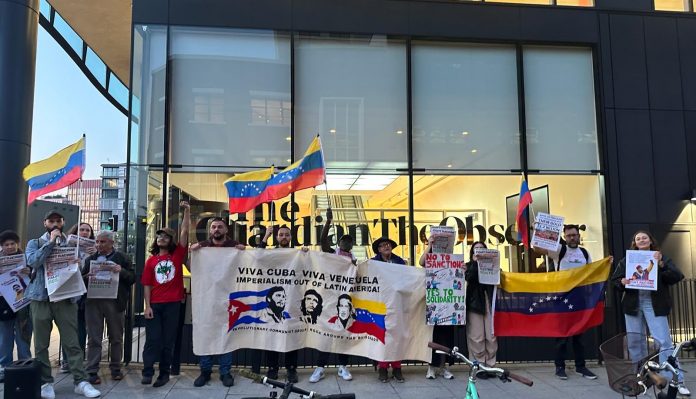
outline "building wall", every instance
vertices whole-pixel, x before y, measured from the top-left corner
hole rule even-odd
[[[68,186],[67,194],[67,198],[70,204],[79,206],[80,210],[80,222],[85,222],[90,224],[96,232],[99,228],[99,200],[101,189],[101,179],[93,179],[79,181]],[[70,225],[65,228],[70,228]]]

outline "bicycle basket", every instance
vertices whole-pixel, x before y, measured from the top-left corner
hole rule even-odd
[[[612,390],[626,396],[637,396],[644,391],[639,387],[637,375],[640,368],[647,360],[655,356],[658,352],[657,344],[649,337],[643,334],[635,333],[623,333],[613,337],[601,344],[599,348],[605,362],[609,385]]]

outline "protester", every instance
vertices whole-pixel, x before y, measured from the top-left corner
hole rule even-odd
[[[196,243],[191,246],[191,250],[194,251],[204,247],[232,247],[240,250],[244,250],[245,246],[237,241],[231,239],[228,235],[228,225],[221,217],[216,217],[212,219],[209,228],[209,238],[203,241]],[[217,355],[219,363],[219,369],[220,379],[225,387],[230,387],[234,385],[234,377],[231,373],[232,359],[233,361],[232,352],[229,352]],[[213,363],[213,355],[204,355],[199,357],[201,374],[194,380],[194,387],[203,387],[211,378]],[[205,270],[196,270],[196,273],[205,273]]]
[[[287,382],[296,383],[299,381],[297,372],[298,354],[299,350],[285,352],[285,360],[284,364],[287,374]],[[265,351],[268,370],[266,376],[271,379],[278,379],[279,371],[279,359],[280,353],[273,351]],[[276,239],[276,244],[275,248],[291,248],[292,242],[292,238],[291,229],[284,225],[277,228]],[[260,373],[261,353],[258,350],[252,359],[252,371]],[[269,239],[273,233],[273,228],[270,227],[266,229],[264,237],[259,243],[258,248],[267,248]],[[300,249],[304,252],[309,250],[304,246]]]
[[[143,357],[142,384],[147,385],[151,383],[154,375],[154,363],[159,361],[159,375],[152,387],[161,387],[169,381],[173,355],[179,322],[181,303],[184,297],[183,272],[182,268],[187,255],[188,239],[190,224],[190,205],[185,200],[179,204],[184,209],[178,245],[175,231],[170,228],[163,228],[157,231],[155,240],[150,249],[151,255],[146,261],[141,280],[144,290],[145,307],[144,311],[146,336]]]
[[[668,320],[672,301],[668,287],[682,280],[684,276],[671,259],[662,253],[656,240],[649,231],[639,230],[633,235],[629,250],[650,251],[655,251],[654,260],[657,264],[657,291],[630,289],[625,286],[630,282],[626,277],[626,258],[621,259],[612,277],[612,281],[617,290],[622,293],[622,307],[625,318],[626,331],[629,335],[628,344],[629,355],[635,362],[647,356],[647,349],[645,345],[646,323],[652,337],[659,347],[659,361],[664,363],[675,347],[671,338]],[[678,379],[679,384],[678,389],[679,395],[690,396],[690,390],[685,386],[683,373],[679,370]]]
[[[375,254],[372,260],[380,261],[382,262],[406,265],[406,262],[400,257],[392,253],[393,249],[397,247],[397,243],[387,237],[382,237],[372,243],[372,248]],[[378,362],[378,379],[385,384],[389,380],[388,373],[388,368],[392,366],[392,375],[395,380],[401,383],[405,382],[401,368],[401,360],[397,361]]]
[[[357,261],[351,251],[353,246],[353,238],[349,235],[344,235],[340,238],[336,249],[332,248],[328,238],[330,226],[333,221],[333,216],[332,211],[329,207],[326,212],[326,222],[323,228],[320,240],[323,252],[336,254],[349,258],[354,265]],[[324,378],[325,374],[324,370],[328,361],[330,353],[320,351],[317,362],[317,366],[310,377],[309,382],[315,383]],[[338,371],[338,375],[344,380],[349,381],[353,379],[352,375],[348,369],[349,355],[345,354],[337,354],[339,366]]]
[[[18,359],[28,359],[32,357],[29,345],[31,341],[32,328],[29,309],[27,306],[15,313],[6,301],[4,297],[0,296],[0,383],[4,382],[4,368],[13,363],[13,351],[14,345],[16,342]],[[20,247],[20,239],[16,232],[8,230],[0,233],[0,256],[6,256],[22,254]],[[29,269],[25,268],[24,272],[27,276]]]
[[[454,375],[450,372],[446,363],[446,355],[438,354],[433,349],[432,354],[433,361],[429,365],[426,375],[426,379],[435,379],[439,375],[446,379],[453,379]],[[449,347],[454,347],[455,326],[435,325],[433,329],[433,341],[442,345]],[[431,235],[424,251],[419,260],[419,264],[424,267],[426,264],[426,260],[427,254],[431,253],[434,241],[434,237]],[[437,283],[434,279],[431,282],[431,288],[436,289],[438,288]]]
[[[83,359],[87,338],[87,333],[85,317],[85,304],[86,294],[79,298],[81,299],[78,302],[78,340],[83,352]],[[90,224],[84,222],[73,225],[67,233],[68,236],[75,235],[81,238],[95,239],[94,231]],[[84,260],[89,256],[97,252],[95,246],[87,246],[84,252],[80,252],[81,262],[81,270],[84,270]],[[63,374],[69,371],[66,352],[63,349],[62,354],[62,360],[60,364],[60,370]]]
[[[41,369],[41,397],[45,399],[55,399],[55,394],[48,351],[54,321],[58,328],[62,344],[66,351],[70,370],[75,384],[74,392],[91,398],[97,397],[102,394],[88,382],[83,363],[83,352],[78,341],[77,326],[77,302],[80,296],[50,303],[44,275],[44,262],[54,248],[67,245],[67,237],[61,232],[64,225],[64,218],[57,210],[51,210],[45,214],[44,225],[46,232],[40,237],[29,241],[26,252],[28,266],[32,268],[32,279],[27,290],[26,297],[32,301],[30,307],[34,332],[35,354]]]
[[[559,271],[572,269],[584,266],[592,262],[592,260],[587,250],[580,246],[581,239],[579,226],[574,224],[566,224],[563,229],[565,243],[561,243],[558,247],[557,251],[549,251],[535,246],[534,251],[541,254],[548,255],[552,262],[552,269]],[[575,371],[584,378],[591,379],[596,379],[597,377],[593,372],[587,369],[582,339],[583,333],[568,337],[560,337],[556,338],[555,375],[562,380],[567,380],[568,378],[565,368],[565,360],[568,342],[572,340],[573,350],[575,358]]]
[[[97,261],[101,262],[108,261],[112,272],[119,274],[117,298],[113,299],[87,298],[85,302],[85,315],[89,340],[88,344],[86,369],[90,383],[95,384],[102,383],[98,374],[102,353],[102,342],[104,326],[106,323],[110,349],[109,366],[112,380],[118,381],[124,379],[121,370],[121,361],[123,353],[124,313],[126,309],[131,292],[130,287],[135,283],[135,273],[125,254],[114,250],[115,233],[111,231],[101,231],[96,237],[96,253],[87,258],[82,273],[87,285],[90,276],[96,275],[91,263]]]
[[[466,265],[466,270],[464,276],[466,283],[466,319],[467,344],[470,359],[478,362],[489,367],[495,367],[498,346],[496,338],[492,330],[493,324],[491,307],[493,302],[494,285],[479,283],[478,262],[478,255],[474,255],[477,248],[487,248],[486,244],[479,241],[473,243],[470,248],[469,261]],[[490,376],[486,373],[479,373],[478,377],[485,380]]]

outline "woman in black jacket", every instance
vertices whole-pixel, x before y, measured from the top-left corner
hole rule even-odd
[[[470,249],[470,260],[466,265],[465,279],[467,283],[466,292],[466,302],[467,320],[466,324],[468,349],[470,358],[490,367],[494,366],[496,362],[496,354],[498,346],[496,339],[492,331],[492,316],[491,309],[494,286],[492,285],[479,283],[479,278],[477,258],[473,251],[478,248],[487,248],[484,242],[474,242]],[[487,378],[486,373],[481,373],[478,378]]]
[[[623,293],[622,300],[622,308],[625,316],[626,330],[628,334],[628,344],[629,354],[633,360],[637,361],[647,356],[647,349],[645,343],[645,325],[647,325],[651,335],[660,348],[660,362],[665,361],[674,348],[668,323],[668,316],[671,310],[671,304],[672,300],[669,291],[669,286],[680,282],[684,277],[671,259],[661,253],[657,242],[649,232],[639,229],[633,236],[630,246],[630,250],[655,251],[654,260],[657,264],[657,291],[626,288],[629,281],[626,277],[626,257],[620,261],[612,277],[612,282],[618,291]],[[678,379],[680,383],[679,393],[683,395],[690,395],[689,390],[683,385],[683,374],[680,373]]]

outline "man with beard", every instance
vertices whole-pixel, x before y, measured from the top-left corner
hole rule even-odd
[[[61,342],[67,353],[70,372],[73,376],[75,387],[73,392],[91,398],[98,397],[102,394],[88,382],[83,362],[83,350],[78,342],[77,323],[77,302],[81,296],[50,303],[46,285],[45,274],[45,261],[55,247],[67,246],[67,237],[63,234],[64,218],[57,210],[52,210],[45,214],[44,220],[45,234],[38,238],[29,241],[26,251],[28,265],[32,270],[32,277],[25,296],[31,300],[30,308],[34,330],[34,337],[35,355],[40,365],[41,373],[41,398],[46,399],[55,399],[55,394],[48,351],[51,339],[51,332],[54,323],[58,327]]]
[[[580,229],[578,225],[572,224],[564,225],[564,237],[565,243],[560,244],[557,251],[549,251],[539,248],[534,248],[535,252],[549,256],[552,261],[552,268],[558,271],[567,270],[583,266],[592,262],[588,251],[580,246]],[[565,358],[568,341],[572,339],[573,349],[575,359],[576,373],[588,379],[595,379],[598,377],[586,367],[584,352],[584,346],[582,342],[582,333],[571,337],[562,337],[556,338],[556,355],[555,362],[556,370],[555,375],[562,380],[567,380],[567,375],[565,371]]]
[[[270,288],[265,298],[268,307],[260,312],[259,319],[267,323],[271,323],[282,324],[286,318],[290,318],[285,309],[286,301],[287,297],[284,288],[279,286]]]
[[[323,300],[317,291],[313,289],[308,289],[304,294],[304,296],[301,302],[301,311],[303,316],[301,318],[302,321],[309,324],[316,324],[318,316],[321,315],[323,307]]]
[[[242,251],[246,247],[235,240],[230,239],[228,235],[228,225],[221,217],[215,217],[210,224],[209,229],[209,239],[196,243],[190,247],[192,252],[204,247],[233,247]],[[234,386],[234,378],[230,371],[233,359],[232,352],[217,355],[219,362],[219,370],[220,378],[224,386],[229,387]],[[211,378],[213,363],[213,355],[204,355],[199,357],[201,374],[197,377],[193,383],[195,387],[203,387]],[[197,270],[197,274],[203,272],[202,270]]]
[[[287,372],[287,382],[296,383],[299,381],[296,369],[298,358],[298,350],[285,352],[285,362],[284,366]],[[267,363],[268,370],[266,375],[270,379],[278,380],[279,372],[279,360],[280,353],[273,351],[266,351]],[[275,248],[291,248],[292,238],[291,230],[287,226],[283,225],[277,229],[275,240],[276,244]],[[252,356],[252,372],[260,374],[262,351],[256,350]],[[268,248],[268,241],[273,233],[273,228],[267,228],[264,236],[258,246],[260,248]],[[304,252],[308,252],[308,248],[304,246],[300,249]]]

